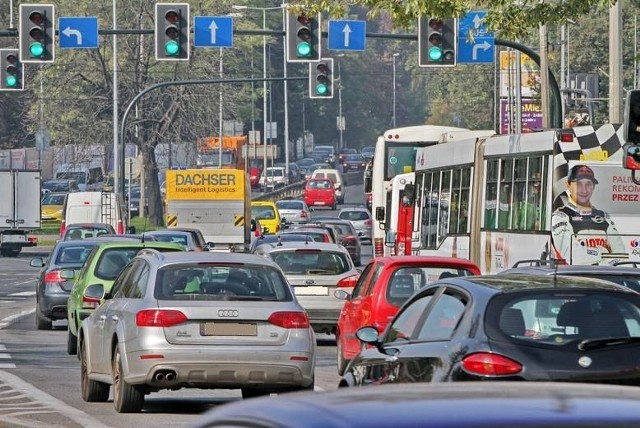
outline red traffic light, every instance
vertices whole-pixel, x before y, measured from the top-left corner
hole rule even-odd
[[[319,73],[325,74],[325,75],[329,73],[329,69],[327,65],[324,63],[319,63],[316,68]]]
[[[37,11],[32,11],[29,16],[29,20],[35,25],[41,26],[44,22],[44,18],[41,12]]]
[[[165,13],[165,20],[171,23],[172,24],[176,24],[179,20],[179,14],[174,10],[170,10]]]
[[[7,62],[12,65],[16,65],[18,62],[18,58],[16,55],[12,54],[8,54],[6,57]]]
[[[302,14],[297,17],[297,21],[302,25],[309,25],[310,21],[310,20],[306,15]]]
[[[430,19],[428,24],[433,30],[437,31],[441,31],[443,27],[443,21],[439,19]]]

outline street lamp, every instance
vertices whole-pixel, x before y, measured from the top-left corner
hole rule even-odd
[[[343,137],[344,123],[342,113],[342,92],[341,69],[341,62],[340,58],[345,56],[343,53],[338,55],[338,88],[339,110],[338,124],[339,134],[339,144],[338,153],[342,152],[343,146]]]
[[[394,53],[393,56],[393,114],[392,118],[393,128],[397,127],[396,126],[396,59],[399,55],[399,53]]]
[[[263,34],[263,114],[263,145],[264,149],[263,158],[263,174],[265,174],[265,193],[267,182],[266,178],[267,162],[267,140],[266,136],[268,123],[267,112],[267,84],[266,80],[267,64],[267,39],[266,34]],[[278,10],[282,8],[282,6],[259,8],[261,7],[253,7],[242,5],[231,5],[232,9],[239,10],[262,10],[262,31],[266,33],[266,10]],[[285,146],[286,148],[286,141]]]

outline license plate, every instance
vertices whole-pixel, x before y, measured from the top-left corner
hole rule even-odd
[[[253,323],[233,323],[211,322],[200,323],[200,334],[203,336],[257,336],[257,324]]]
[[[26,236],[24,235],[3,235],[2,237],[2,241],[5,242],[26,242]]]
[[[316,203],[315,201],[315,205],[325,205],[325,202],[321,201],[317,201]]]
[[[305,286],[307,287],[302,286],[298,287],[294,286],[294,291],[296,295],[328,295],[329,291],[328,287],[320,286]]]

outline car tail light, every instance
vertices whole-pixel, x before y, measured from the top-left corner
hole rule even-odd
[[[484,376],[500,376],[517,374],[522,371],[522,365],[514,360],[498,354],[486,353],[476,353],[466,356],[462,361],[462,367],[468,372],[472,374]]]
[[[82,308],[85,309],[95,309],[100,305],[101,299],[90,297],[83,295],[82,298]]]
[[[62,238],[66,230],[66,221],[64,220],[61,221],[60,230],[60,237]]]
[[[370,219],[368,220],[367,220],[363,223],[367,226],[372,226],[372,220]]]
[[[116,233],[120,235],[123,234],[124,234],[124,226],[122,222],[122,220],[118,220]]]
[[[349,235],[342,238],[342,240],[343,243],[353,243],[357,242],[357,241],[356,237],[352,235]]]
[[[281,312],[275,312],[270,315],[267,321],[272,324],[283,328],[292,329],[298,329],[309,328],[309,320],[306,312],[285,311]]]
[[[337,286],[338,287],[342,288],[355,287],[356,284],[359,278],[359,275],[352,275],[350,276],[342,279],[338,281]]]
[[[296,249],[295,252],[298,253],[307,253],[316,254],[322,252],[318,249]]]
[[[65,281],[60,275],[60,271],[59,270],[55,270],[53,271],[47,272],[44,277],[44,282],[47,283],[61,283]]]
[[[174,310],[151,309],[149,310],[145,310],[139,311],[136,315],[136,325],[139,327],[170,327],[184,322],[188,320],[185,314],[180,311]]]
[[[27,241],[32,244],[36,244],[37,246],[38,241],[38,237],[36,236],[28,236]]]
[[[330,237],[327,235],[323,235],[323,242],[328,243],[330,243]]]
[[[302,218],[307,218],[308,216],[308,215],[306,211],[301,211],[300,216]]]
[[[565,142],[572,143],[574,140],[575,134],[571,131],[567,132],[561,132],[560,135],[560,142]]]

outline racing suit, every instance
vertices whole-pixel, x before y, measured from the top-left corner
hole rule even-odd
[[[607,213],[592,207],[588,208],[578,206],[572,201],[568,201],[566,205],[556,210],[552,215],[551,224],[552,237],[556,258],[565,260],[570,264],[591,265],[600,264],[602,260],[602,254],[611,253],[626,253],[626,248],[612,220]]]

